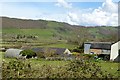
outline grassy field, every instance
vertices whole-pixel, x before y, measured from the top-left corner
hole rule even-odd
[[[4,41],[1,43],[0,42],[1,46],[6,46],[10,48],[12,46],[27,45],[25,44],[30,45],[32,46],[35,47],[37,46],[38,47],[54,47],[67,48],[72,49],[78,45],[76,45],[71,43],[67,44],[67,37],[71,35],[71,34],[73,35],[72,32],[70,31],[59,31],[59,28],[58,30],[56,29],[17,29],[14,28],[10,29],[3,29],[2,32],[3,36],[3,40],[6,40]],[[24,36],[22,35],[29,36],[37,36],[37,39],[33,40],[34,39],[25,39],[27,38],[19,39],[15,39],[11,37],[15,36],[14,37],[17,35],[19,35]],[[25,43],[23,42],[19,42],[22,41],[26,41]],[[13,39],[13,42],[8,42],[11,41],[12,41]],[[71,36],[73,37],[75,36],[73,36]],[[15,40],[17,41],[14,41]]]
[[[2,32],[3,34],[7,34],[8,33],[12,35],[19,35],[17,34],[24,35],[28,35],[39,36],[39,38],[47,38],[47,39],[51,37],[52,35],[52,30],[44,29],[3,29]]]
[[[117,30],[112,28],[107,27],[95,28],[85,28],[79,27],[81,28],[64,27],[61,23],[61,25],[58,25],[58,23],[51,22],[47,24],[48,27],[44,29],[38,28],[37,30],[36,28],[32,29],[24,29],[10,28],[2,29],[3,43],[0,43],[3,47],[6,46],[9,48],[11,48],[11,46],[18,46],[27,45],[25,44],[30,45],[34,47],[57,47],[64,48],[73,49],[79,45],[80,45],[87,40],[87,41],[91,41],[98,40],[98,41],[103,39],[104,40],[103,38],[110,38],[111,36],[110,34],[110,36],[101,34],[103,30],[104,33],[105,32],[107,31],[108,33],[110,29],[112,33],[113,32],[114,32]],[[16,38],[16,36],[25,36],[25,38]],[[30,36],[35,37],[36,35],[36,38],[35,39],[31,38],[27,38]],[[79,34],[79,39],[78,37]]]
[[[98,63],[99,67],[100,65],[103,72],[104,70],[106,74],[106,70],[109,74],[110,72],[113,76],[114,74],[114,77],[118,77],[118,74],[119,76],[117,69],[118,71],[119,67],[118,65],[120,65],[120,63],[108,62],[110,61],[106,62],[105,61]]]

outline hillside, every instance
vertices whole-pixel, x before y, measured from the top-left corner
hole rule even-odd
[[[39,20],[24,19],[11,18],[5,17],[0,17],[2,20],[2,24],[3,28],[19,28],[20,30],[20,28],[24,29],[28,29],[35,28],[33,29],[38,28],[43,29],[51,27],[61,27],[61,26],[65,27],[69,28],[67,27],[71,27],[73,26],[66,23],[64,23],[53,21]]]
[[[82,44],[83,42],[90,41],[116,41],[117,39],[117,28],[113,27],[87,27],[71,25],[70,24],[53,21],[37,20],[31,20],[19,19],[15,18],[1,17],[2,19],[2,34],[3,42],[15,42],[13,41],[22,42],[20,41],[25,42],[40,42],[44,45],[43,43],[47,43],[47,44],[51,43],[53,44],[57,44],[59,43],[60,45],[63,44],[63,47],[66,43],[69,44],[79,45]]]

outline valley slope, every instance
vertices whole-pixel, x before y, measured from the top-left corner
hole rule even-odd
[[[12,18],[5,17],[1,17],[2,21],[2,38],[4,43],[7,42],[16,42],[17,44],[19,43],[21,45],[28,43],[32,45],[33,45],[33,43],[38,45],[39,46],[44,46],[57,47],[61,47],[72,48],[76,46],[80,45],[84,42],[89,41],[109,41],[107,42],[113,41],[117,41],[117,27],[101,27],[103,26],[97,27],[88,27],[72,25],[66,23],[53,21],[39,20],[32,20]]]

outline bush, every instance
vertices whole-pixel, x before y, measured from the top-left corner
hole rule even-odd
[[[2,75],[3,79],[6,78],[20,78],[29,77],[28,74],[30,74],[29,71],[30,73],[31,65],[28,61],[28,63],[24,63],[23,61],[19,60],[18,61],[14,60],[12,61],[11,61],[8,63],[4,62],[2,68]],[[28,73],[26,73],[27,71]]]
[[[46,57],[46,61],[47,60],[51,61],[49,60],[54,61],[54,60],[57,61],[63,61],[61,60],[65,61],[69,61],[73,59],[74,58],[66,57]]]
[[[72,52],[84,53],[84,49],[73,49]]]
[[[84,58],[87,59],[94,59],[94,56],[96,56],[96,54],[83,54]]]
[[[45,58],[44,53],[37,53],[37,57],[40,58]]]
[[[41,58],[54,57],[58,57],[59,55],[55,53],[56,51],[55,50],[51,50],[47,48],[44,48],[46,49],[42,52],[37,52],[37,57],[40,58]]]
[[[31,50],[27,49],[28,50],[24,50],[19,53],[23,55],[21,56],[27,56],[27,58],[29,58],[37,56],[35,52]]]

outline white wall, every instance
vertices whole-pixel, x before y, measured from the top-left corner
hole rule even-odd
[[[64,53],[71,54],[72,54],[67,48]]]
[[[90,48],[91,44],[84,44],[84,53],[86,54],[90,54]]]
[[[118,52],[120,48],[120,41],[116,43],[111,46],[111,49],[110,60],[113,61],[118,57],[119,53]]]

